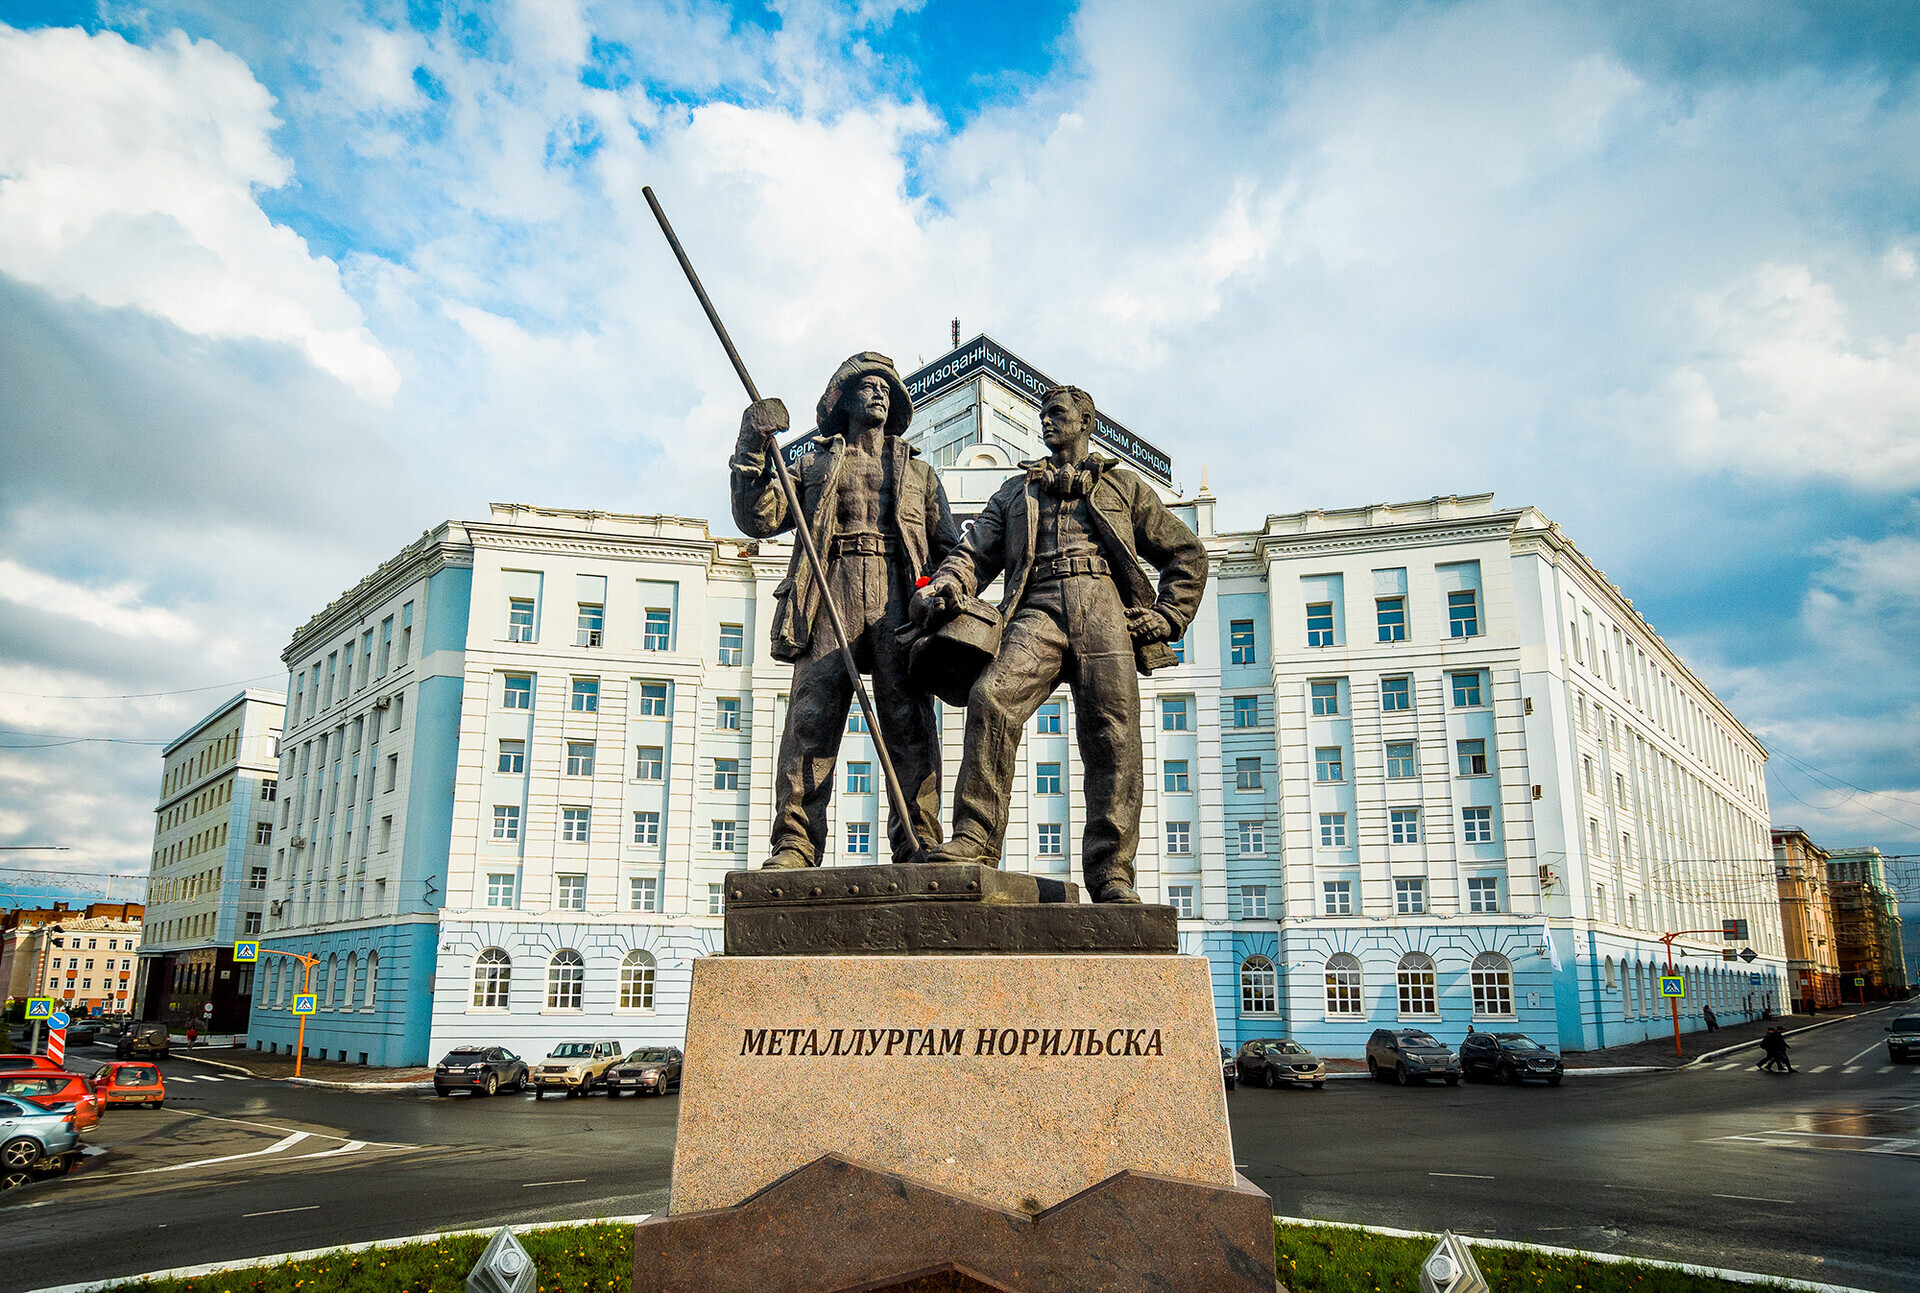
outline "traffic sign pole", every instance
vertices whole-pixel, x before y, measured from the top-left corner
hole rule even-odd
[[[1666,947],[1667,976],[1672,978],[1676,974],[1673,962],[1673,940],[1679,937],[1690,935],[1719,934],[1724,940],[1744,933],[1744,922],[1726,921],[1718,928],[1675,931],[1659,936]],[[1670,997],[1672,1014],[1675,1055],[1683,1058],[1679,1012],[1679,996]]]
[[[256,943],[235,943],[236,960],[241,959],[242,948],[252,947],[253,956],[245,959],[253,960],[262,955],[282,955],[301,963],[304,967],[304,984],[300,993],[296,995],[295,1011],[298,1021],[294,1076],[300,1077],[305,1050],[304,1037],[308,1014],[312,1013],[310,1002],[307,1010],[301,1011],[299,997],[312,995],[312,973],[318,962],[317,956],[284,951],[260,946]]]

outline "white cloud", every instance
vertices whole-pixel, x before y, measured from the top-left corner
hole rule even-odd
[[[366,329],[332,262],[310,254],[303,239],[262,212],[253,192],[287,184],[292,168],[272,147],[272,98],[240,60],[217,46],[176,32],[149,49],[132,45],[111,31],[92,36],[75,29],[20,31],[0,25],[0,270],[29,283],[108,306],[134,306],[203,336],[268,339],[301,347],[315,364],[374,400],[389,399],[399,384],[398,371]]]
[[[186,617],[166,607],[143,604],[142,590],[126,583],[92,587],[60,579],[0,557],[0,599],[24,608],[33,608],[122,636],[171,644],[191,642],[199,636],[198,628]]]

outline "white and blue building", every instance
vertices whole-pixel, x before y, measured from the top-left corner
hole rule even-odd
[[[1175,666],[1141,682],[1149,784],[1138,864],[1142,893],[1179,909],[1182,948],[1213,963],[1222,1042],[1288,1035],[1325,1054],[1358,1056],[1373,1028],[1419,1026],[1455,1043],[1468,1029],[1518,1030],[1571,1051],[1642,1039],[1672,1027],[1659,990],[1664,934],[1747,920],[1753,962],[1727,961],[1717,932],[1676,939],[1689,1028],[1707,1004],[1729,1019],[1787,1003],[1760,745],[1557,528],[1535,508],[1498,509],[1487,495],[1271,516],[1256,530],[1219,531],[1211,493],[1179,489],[1168,454],[1104,417],[1099,442],[1154,482],[1209,547],[1213,578]],[[496,504],[485,521],[446,522],[295,634],[280,777],[284,839],[272,862],[269,944],[321,957],[309,1054],[418,1064],[459,1043],[499,1043],[538,1056],[560,1040],[612,1038],[627,1046],[681,1040],[693,960],[719,951],[723,876],[765,857],[773,761],[792,673],[763,649],[788,546],[713,535],[700,520]],[[1041,456],[1037,401],[1050,380],[984,336],[907,376],[917,411],[909,439],[940,471],[957,513],[975,512],[1021,460]],[[1070,694],[1060,692],[1023,740],[1004,866],[1076,876],[1080,771]],[[828,865],[869,864],[884,855],[883,792],[856,710],[837,775]],[[251,1039],[266,1049],[292,1046],[291,977],[265,970]],[[948,786],[960,760],[961,723],[944,716]]]

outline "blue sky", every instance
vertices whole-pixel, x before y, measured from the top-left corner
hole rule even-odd
[[[803,404],[841,355],[877,347],[909,365],[944,350],[949,318],[993,334],[1177,454],[1176,473],[1191,488],[1207,464],[1228,525],[1256,525],[1266,513],[1487,490],[1553,516],[1770,747],[1774,813],[1833,843],[1920,850],[1920,9],[1910,4],[1044,4],[390,3],[0,3],[0,587],[0,747],[76,737],[164,740],[218,695],[131,696],[271,676],[291,628],[424,528],[498,500],[725,517],[719,462],[741,402],[639,199],[649,182],[665,199],[762,387]],[[92,741],[0,753],[0,842],[70,842],[75,867],[144,867],[157,747]]]

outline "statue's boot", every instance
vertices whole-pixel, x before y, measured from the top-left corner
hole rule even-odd
[[[998,869],[1000,859],[995,855],[988,853],[976,842],[960,837],[930,846],[920,853],[917,860],[927,863],[974,863]]]
[[[1140,894],[1130,885],[1124,882],[1115,880],[1105,884],[1094,897],[1095,902],[1109,902],[1133,904],[1142,904],[1143,900]]]
[[[774,852],[762,865],[762,869],[802,869],[816,864],[807,859],[799,850],[791,848],[782,848]]]

